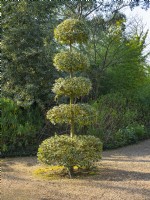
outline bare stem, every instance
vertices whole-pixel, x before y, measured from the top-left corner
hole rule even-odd
[[[74,131],[75,128],[74,118],[73,105],[73,100],[74,100],[73,96],[70,96],[70,108],[71,112],[70,127],[70,137],[73,137],[75,133],[74,134],[75,130]],[[70,78],[73,78],[73,73],[71,69],[70,74]],[[70,41],[70,53],[72,50],[72,46]]]

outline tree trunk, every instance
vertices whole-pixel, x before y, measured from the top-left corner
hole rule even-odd
[[[73,137],[75,133],[74,132],[75,127],[74,124],[74,114],[72,106],[73,104],[73,97],[70,97],[70,105],[71,113],[71,117],[70,122],[71,120],[70,124],[71,128],[70,126],[70,136]]]
[[[69,167],[68,166],[68,171],[70,179],[71,179],[74,174],[73,166]]]

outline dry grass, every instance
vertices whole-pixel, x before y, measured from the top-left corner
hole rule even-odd
[[[33,175],[34,171],[39,169],[39,165],[35,157],[8,158],[1,161],[2,169],[2,182],[1,186],[2,192],[2,200],[129,200],[150,200],[150,140],[139,143],[139,144],[126,147],[115,150],[109,151],[104,152],[102,161],[98,163],[99,172],[95,175],[91,176],[86,176],[81,178],[77,177],[74,179],[59,178],[55,179],[41,179],[41,177]]]

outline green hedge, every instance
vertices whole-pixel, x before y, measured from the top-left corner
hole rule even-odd
[[[39,131],[41,128],[43,124],[43,117],[42,117],[40,109],[35,107],[26,108],[20,107],[14,102],[11,100],[7,98],[1,98],[0,101],[2,109],[1,122],[1,145],[0,143],[1,149],[0,148],[1,154],[1,156],[6,156],[27,155],[32,154],[37,150],[38,142],[39,142],[37,139],[39,135]]]
[[[93,103],[93,107],[95,107],[98,113],[97,118],[97,123],[87,128],[87,134],[93,135],[99,138],[100,138],[103,143],[104,149],[108,149],[115,148],[119,147],[138,142],[139,140],[146,139],[150,137],[150,134],[148,125],[148,121],[149,115],[147,109],[147,105],[141,104],[136,101],[130,100],[125,97],[120,93],[111,93],[113,94],[108,94],[103,96],[99,99]]]

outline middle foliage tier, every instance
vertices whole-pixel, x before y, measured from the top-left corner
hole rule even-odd
[[[66,78],[60,78],[56,80],[53,86],[52,90],[56,95],[56,97],[58,97],[63,95],[71,97],[81,97],[87,95],[92,88],[92,86],[91,82],[88,78],[82,77],[74,77],[72,78],[68,77]]]
[[[58,71],[62,71],[69,72],[69,73],[74,72],[86,70],[89,68],[90,64],[88,57],[78,52],[74,51],[62,51],[64,52],[57,53],[54,58],[54,65]]]
[[[69,124],[71,123],[71,119],[73,116],[74,122],[75,124],[79,124],[81,126],[92,124],[96,119],[96,110],[91,106],[87,104],[71,104],[73,105],[66,104],[62,104],[58,106],[56,106],[54,107],[47,112],[47,119],[49,119],[53,124],[57,124],[57,123],[62,124],[64,123]]]

